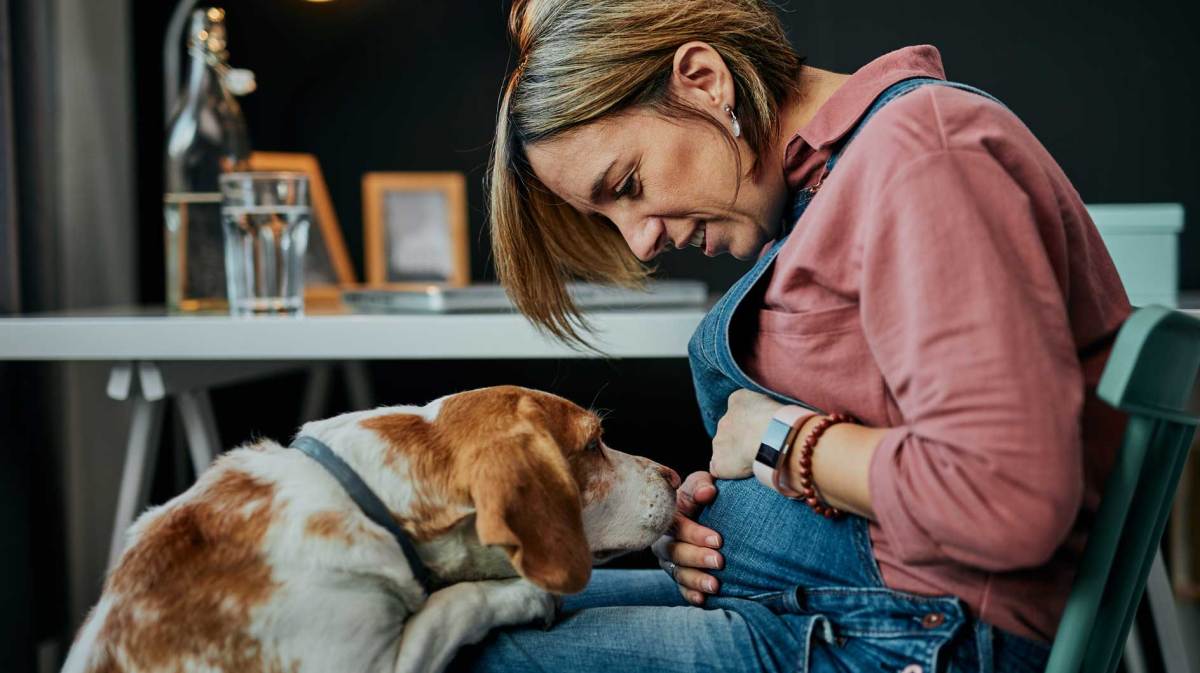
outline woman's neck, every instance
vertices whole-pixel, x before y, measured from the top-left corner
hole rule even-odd
[[[814,118],[819,110],[850,76],[805,66],[801,66],[799,95],[793,100],[784,105],[780,112],[779,136],[769,151],[770,162],[761,163],[760,167],[773,166],[779,169],[775,171],[767,170],[758,174],[765,177],[770,187],[777,188],[780,200],[780,208],[784,207],[782,201],[788,190],[784,167],[787,146],[794,135]]]
[[[783,107],[780,112],[780,134],[776,146],[781,153],[794,135],[814,118],[819,110],[850,76],[803,65],[800,72],[800,91],[798,96]]]

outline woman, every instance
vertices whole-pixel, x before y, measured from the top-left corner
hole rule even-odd
[[[564,602],[562,620],[551,629],[499,632],[461,662],[475,670],[1041,671],[1119,434],[1092,394],[1114,334],[1131,307],[1078,194],[1047,152],[1010,111],[982,91],[946,82],[937,50],[929,46],[900,49],[846,76],[808,67],[794,54],[766,0],[533,0],[515,3],[509,25],[521,55],[501,101],[491,175],[492,246],[499,274],[522,312],[565,340],[580,337],[564,283],[571,276],[635,284],[656,255],[693,245],[710,256],[726,253],[757,263],[708,314],[689,347],[701,414],[713,438],[711,472],[691,475],[681,489],[678,525],[655,549],[666,571],[597,571],[587,591]]]

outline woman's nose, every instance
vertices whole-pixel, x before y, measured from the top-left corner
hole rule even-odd
[[[663,249],[667,234],[664,221],[660,218],[650,217],[652,218],[632,218],[625,223],[618,223],[617,227],[631,250],[641,261],[646,262],[650,261]]]

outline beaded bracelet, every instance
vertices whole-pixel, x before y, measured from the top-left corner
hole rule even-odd
[[[812,457],[817,443],[828,428],[840,423],[854,422],[853,417],[843,414],[834,414],[820,419],[807,436],[800,447],[800,453],[797,460],[799,481],[799,490],[794,492],[798,495],[789,497],[803,501],[817,513],[827,518],[836,518],[843,513],[839,510],[826,504],[821,501],[816,490],[812,472]]]

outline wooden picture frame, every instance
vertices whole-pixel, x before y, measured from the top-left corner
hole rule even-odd
[[[455,172],[371,172],[364,175],[362,182],[366,285],[375,287],[418,284],[433,284],[455,287],[468,286],[470,279],[465,175]]]
[[[357,285],[356,276],[321,168],[315,156],[307,153],[273,152],[253,152],[249,159],[250,169],[257,171],[291,171],[305,173],[309,179],[309,191],[313,214],[313,229],[310,233],[305,256],[305,304],[332,304],[340,302],[341,289]]]

